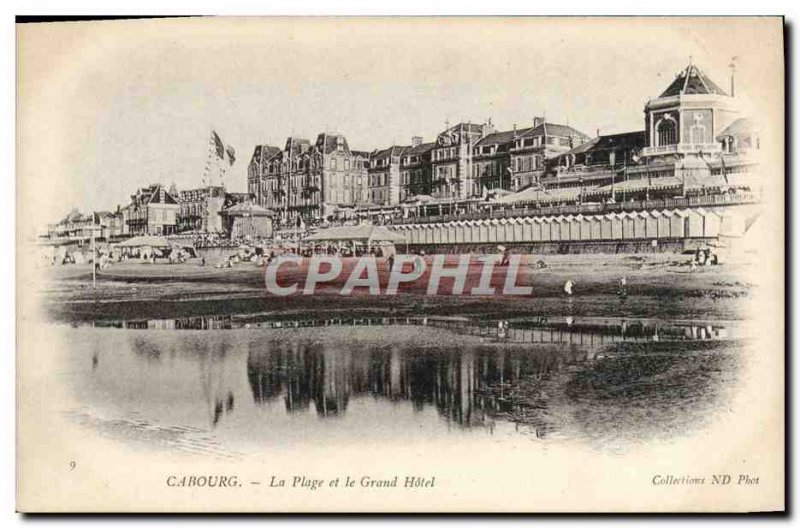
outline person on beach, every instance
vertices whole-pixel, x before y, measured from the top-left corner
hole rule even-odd
[[[567,296],[571,296],[573,293],[574,282],[571,280],[567,280],[564,285],[563,288],[564,291]]]
[[[499,266],[502,267],[508,266],[509,262],[509,249],[502,245],[497,247],[500,252],[500,259]]]
[[[627,280],[626,276],[622,276],[619,280],[619,284],[618,295],[621,297],[627,297]]]
[[[704,251],[700,249],[697,249],[695,256],[696,265],[697,264],[701,266],[705,265],[706,257],[706,255]]]

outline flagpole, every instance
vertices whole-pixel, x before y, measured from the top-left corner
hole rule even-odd
[[[97,258],[96,251],[95,228],[95,214],[96,213],[92,212],[92,227],[91,231],[92,235],[91,242],[92,240],[92,277],[93,289],[97,288],[96,287],[96,274]]]

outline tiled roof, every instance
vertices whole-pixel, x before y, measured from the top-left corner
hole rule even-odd
[[[547,122],[544,122],[533,128],[526,129],[525,136],[538,136],[542,135],[564,137],[588,137],[587,135],[571,127],[571,126]]]
[[[753,135],[754,124],[752,118],[739,118],[729,125],[716,136],[717,141],[727,137],[733,137],[738,138],[749,137]]]
[[[459,123],[452,126],[443,132],[441,133],[444,134],[451,132],[457,132],[461,131],[473,133],[481,133],[483,125],[478,124],[474,123]]]
[[[391,157],[398,156],[402,155],[406,149],[411,148],[407,146],[396,146],[396,145],[374,152],[371,157],[374,159],[379,159]]]
[[[584,143],[564,153],[559,155],[559,157],[584,153],[587,152],[613,149],[618,148],[640,148],[645,145],[646,135],[645,131],[637,131],[618,134],[598,136],[590,139]]]
[[[659,190],[677,188],[681,187],[683,183],[680,178],[673,176],[664,176],[660,177],[632,179],[602,186],[585,192],[588,194],[610,194],[612,191],[617,192],[633,192],[649,190]]]
[[[220,214],[224,215],[233,216],[272,216],[273,212],[256,204],[250,203],[237,203],[221,211]]]
[[[311,241],[349,241],[353,240],[370,241],[380,241],[403,242],[406,240],[405,236],[390,230],[383,226],[369,225],[360,225],[356,226],[339,226],[323,229],[307,237],[306,240]]]
[[[408,147],[406,151],[404,151],[403,155],[417,155],[424,154],[431,151],[435,148],[436,144],[432,142],[427,143],[423,143],[414,147]]]
[[[310,149],[311,144],[308,139],[298,138],[288,137],[286,143],[284,150],[289,154],[294,155],[298,155],[303,153]]]
[[[661,95],[660,98],[684,94],[708,94],[727,95],[721,88],[712,81],[697,67],[691,64],[678,75]]]
[[[322,133],[317,136],[316,147],[321,150],[325,154],[329,154],[337,150],[337,140],[341,138],[344,148],[349,151],[349,148],[346,139],[343,135],[334,133]]]
[[[534,202],[547,203],[569,201],[576,200],[579,196],[581,192],[581,188],[573,188],[551,189],[546,190],[530,187],[526,189],[512,194],[501,196],[492,201],[496,203],[511,203]]]
[[[263,145],[262,150],[263,160],[268,160],[280,153],[281,149],[278,147],[267,145]]]
[[[521,136],[531,130],[530,128],[519,130],[514,130],[490,133],[474,144],[476,147],[494,145],[504,144],[512,142],[516,137]]]

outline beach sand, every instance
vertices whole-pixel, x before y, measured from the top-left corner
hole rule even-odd
[[[96,287],[92,287],[91,266],[85,265],[43,268],[39,295],[48,316],[56,321],[69,322],[101,320],[159,319],[180,317],[264,313],[280,317],[322,317],[334,314],[352,314],[367,316],[444,315],[496,319],[559,315],[636,317],[725,320],[741,319],[742,300],[752,293],[753,286],[740,278],[753,266],[747,263],[691,268],[686,264],[690,256],[672,253],[626,255],[593,254],[587,255],[528,255],[520,268],[523,279],[516,284],[530,284],[533,293],[525,296],[483,295],[426,295],[427,282],[414,283],[394,295],[371,295],[364,289],[357,289],[350,295],[340,295],[349,270],[347,263],[339,280],[316,289],[313,295],[298,294],[283,297],[267,294],[264,281],[264,269],[252,263],[241,263],[230,269],[216,269],[191,263],[177,265],[129,263],[115,265],[97,275]],[[305,272],[291,269],[280,280],[289,284],[299,280],[301,291]],[[476,285],[482,268],[472,265],[466,283]],[[619,296],[619,281],[622,276],[627,280],[627,297]],[[563,286],[568,279],[574,283],[573,296],[564,295]],[[455,264],[456,256],[448,257],[447,265]],[[536,265],[540,260],[546,267],[538,269]],[[385,272],[381,282],[385,287]]]

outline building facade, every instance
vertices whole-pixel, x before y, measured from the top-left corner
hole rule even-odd
[[[547,122],[543,117],[536,117],[533,121],[533,126],[517,133],[510,148],[512,189],[519,190],[536,183],[543,177],[546,171],[548,161],[570,150],[586,143],[589,139],[587,135],[567,125]]]
[[[736,100],[727,94],[695,65],[688,64],[658,97],[647,101],[644,110],[644,131],[599,136],[549,160],[546,164],[547,171],[542,180],[544,187],[566,194],[574,188],[577,202],[608,202],[657,199],[756,190],[759,184],[752,179],[761,140],[752,119],[737,116]]]
[[[358,204],[368,203],[367,155],[360,151],[351,151],[345,137],[340,134],[320,133],[313,145],[306,139],[289,137],[282,150],[267,145],[257,146],[248,168],[248,190],[255,198],[257,204],[275,212],[279,220],[285,224],[294,223],[299,216],[308,221],[318,220],[334,215],[342,208],[350,208]]]
[[[626,170],[636,165],[646,144],[646,131],[638,131],[625,133],[597,136],[574,148],[547,160],[545,164],[545,172],[540,181],[545,187],[597,186],[610,184],[615,181],[624,179]]]
[[[174,234],[177,230],[178,217],[180,213],[180,206],[179,199],[168,192],[162,184],[154,184],[139,189],[131,197],[131,203],[122,209],[125,234],[130,236],[149,235],[167,235]]]
[[[373,152],[370,157],[368,170],[369,186],[369,201],[371,205],[389,206],[399,204],[401,200],[401,159],[406,151],[411,148],[407,146],[393,146]]]
[[[241,239],[250,241],[269,238],[273,236],[272,212],[250,201],[234,203],[220,211],[219,215],[222,221],[223,227],[231,240]]]
[[[546,161],[583,143],[588,139],[586,135],[569,126],[546,122],[543,118],[534,118],[533,127],[490,133],[478,141],[473,148],[473,180],[477,188],[473,190],[473,195],[484,195],[491,190],[498,189],[513,191],[519,190],[539,181],[546,171]]]
[[[423,138],[416,136],[412,138],[412,145],[402,153],[400,164],[400,194],[398,199],[402,202],[419,195],[430,196],[433,191],[432,153],[435,146],[434,142],[424,143]]]
[[[734,99],[710,79],[695,65],[689,64],[657,98],[649,100],[645,106],[645,130],[647,145],[643,148],[640,166],[629,169],[629,175],[666,176],[686,177],[690,179],[703,178],[711,174],[713,165],[718,164],[724,147],[717,139],[717,135],[739,118]]]
[[[495,131],[490,119],[486,124],[460,123],[449,128],[438,135],[432,153],[432,194],[435,199],[463,199],[473,196],[479,195],[481,191],[474,177],[472,166],[474,145],[485,136]]]
[[[226,193],[223,186],[209,186],[200,188],[180,191],[178,193],[180,207],[178,217],[177,232],[193,231],[207,233],[223,231],[223,225],[219,214],[226,202]]]

